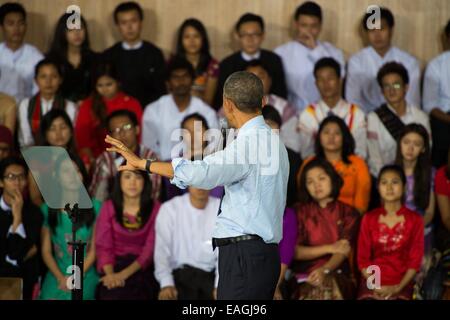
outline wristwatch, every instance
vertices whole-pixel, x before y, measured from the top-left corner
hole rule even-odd
[[[156,161],[158,159],[154,158],[149,158],[151,159],[146,159],[146,162],[145,169],[147,173],[151,173],[150,171],[150,167],[151,163]]]

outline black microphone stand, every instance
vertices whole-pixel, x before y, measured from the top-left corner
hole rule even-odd
[[[67,203],[64,209],[67,213],[72,223],[72,241],[67,243],[72,246],[72,279],[73,283],[71,291],[72,291],[72,300],[83,300],[83,289],[84,267],[84,250],[86,243],[80,240],[76,241],[76,231],[79,224],[80,218],[79,212],[78,203],[76,203],[71,210],[69,203],[68,205]]]

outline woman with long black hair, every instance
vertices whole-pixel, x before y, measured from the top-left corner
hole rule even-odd
[[[151,197],[151,182],[148,174],[142,171],[120,171],[116,177],[112,194],[110,199],[106,201],[102,207],[96,226],[96,235],[97,268],[102,277],[98,286],[98,298],[102,300],[117,300],[127,299],[138,300],[157,299],[159,288],[154,275],[153,257],[155,238],[155,221],[160,206],[159,202],[154,202]]]
[[[60,89],[63,97],[76,103],[80,102],[89,95],[92,83],[92,69],[98,56],[96,53],[91,50],[90,45],[87,23],[83,16],[80,15],[81,25],[81,29],[68,29],[67,22],[72,14],[65,13],[59,19],[56,26],[52,42],[47,56],[53,60],[57,61],[62,71],[63,81]]]

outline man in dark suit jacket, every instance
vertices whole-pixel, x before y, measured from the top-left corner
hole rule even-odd
[[[147,105],[166,93],[165,80],[165,63],[162,51],[157,47],[151,43],[141,39],[141,34],[143,18],[143,12],[141,7],[135,2],[125,2],[118,5],[114,12],[114,19],[123,40],[108,48],[103,54],[106,61],[112,63],[117,71],[121,84],[122,88],[127,94],[132,96],[139,100],[143,108]]]
[[[24,194],[27,188],[28,170],[25,162],[21,159],[12,157],[4,158],[0,163],[0,188],[3,190],[0,199],[0,277],[18,277],[23,279],[23,299],[31,299],[32,295],[33,287],[36,284],[39,273],[39,265],[38,252],[40,236],[40,231],[42,223],[42,216],[39,208],[32,204],[30,200],[24,198]]]
[[[281,58],[276,54],[270,51],[260,48],[264,38],[264,22],[262,17],[251,13],[245,13],[238,21],[235,27],[235,32],[241,47],[240,51],[234,53],[220,62],[218,86],[214,103],[214,107],[219,110],[222,105],[223,86],[228,76],[237,71],[241,71],[245,70],[247,63],[252,60],[257,59],[261,60],[268,67],[268,71],[272,81],[271,93],[275,94],[283,98],[287,98],[287,91],[284,72]]]

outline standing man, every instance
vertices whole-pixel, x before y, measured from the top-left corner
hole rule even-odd
[[[133,1],[120,3],[114,10],[114,20],[121,36],[122,40],[106,50],[104,54],[105,59],[111,62],[115,67],[121,82],[122,88],[126,93],[138,99],[140,103],[143,107],[156,100],[166,92],[164,81],[165,63],[162,51],[152,43],[141,39],[141,34],[144,16],[143,11],[140,5]]]
[[[257,76],[245,71],[232,74],[224,84],[223,107],[225,115],[230,126],[239,130],[236,139],[224,149],[206,157],[202,160],[190,161],[180,158],[173,159],[172,163],[163,163],[139,158],[119,141],[108,136],[104,140],[113,146],[106,150],[121,153],[128,162],[118,170],[145,170],[170,178],[172,183],[183,188],[190,186],[205,189],[211,189],[220,185],[225,186],[225,192],[213,234],[213,247],[219,247],[219,281],[217,293],[218,299],[272,299],[276,286],[280,270],[280,259],[278,249],[278,244],[282,236],[282,219],[285,206],[289,167],[287,151],[277,134],[271,131],[261,114],[263,99],[263,84]]]
[[[323,19],[321,7],[317,3],[310,1],[306,1],[297,8],[294,16],[295,20],[296,38],[276,48],[274,52],[281,56],[286,77],[289,102],[295,106],[299,112],[303,111],[309,104],[317,102],[320,98],[315,82],[313,72],[315,63],[320,59],[324,57],[332,57],[340,63],[342,70],[345,70],[345,63],[342,50],[337,48],[329,42],[323,42],[318,40],[322,27]]]

